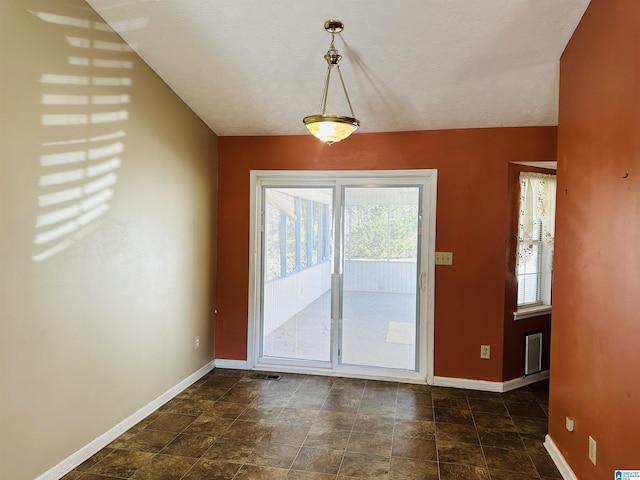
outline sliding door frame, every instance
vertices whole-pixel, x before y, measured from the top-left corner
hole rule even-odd
[[[313,171],[309,170],[293,171],[251,170],[250,175],[250,227],[249,250],[247,368],[261,370],[351,377],[433,384],[434,371],[434,304],[436,204],[437,194],[437,169],[424,170],[403,170]],[[308,362],[303,366],[276,359],[261,360],[260,348],[262,338],[261,315],[262,237],[261,224],[263,204],[261,192],[264,186],[325,188],[336,187],[335,195],[341,195],[341,185],[350,186],[362,182],[376,186],[397,185],[422,185],[422,214],[419,227],[420,255],[418,269],[419,287],[417,291],[420,306],[419,319],[419,344],[416,371],[410,371],[364,367],[360,368],[349,365],[337,365],[336,359],[326,364]],[[340,218],[336,218],[336,235],[340,235]],[[337,339],[336,332],[332,332],[334,343]],[[419,288],[424,284],[426,288]]]

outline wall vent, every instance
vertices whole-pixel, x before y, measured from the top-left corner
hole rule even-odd
[[[525,358],[524,375],[530,375],[542,371],[542,333],[525,334]]]

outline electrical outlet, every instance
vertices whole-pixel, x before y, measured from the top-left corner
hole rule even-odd
[[[597,445],[595,440],[590,436],[589,437],[589,449],[588,453],[590,461],[595,465],[596,465],[596,449]]]
[[[481,347],[480,358],[485,359],[490,359],[490,346],[488,345],[481,345]]]
[[[194,349],[198,349],[200,345],[200,337],[198,336],[195,337],[194,345]]]

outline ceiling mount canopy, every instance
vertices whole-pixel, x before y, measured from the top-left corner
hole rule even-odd
[[[353,133],[360,125],[360,121],[356,119],[341,71],[338,64],[342,57],[338,52],[334,44],[335,34],[340,32],[344,29],[344,25],[341,21],[330,19],[324,23],[325,30],[331,34],[331,43],[329,49],[324,57],[328,65],[326,78],[321,103],[321,114],[306,116],[303,120],[303,122],[314,136],[330,145],[345,139]],[[326,115],[326,108],[331,74],[334,67],[336,68],[350,111],[350,116],[336,115]]]

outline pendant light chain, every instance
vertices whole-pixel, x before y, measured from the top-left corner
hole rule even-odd
[[[340,66],[336,65],[339,75],[344,92],[350,109],[351,115],[351,116],[355,118],[354,110],[353,109],[347,90],[341,71]]]
[[[333,65],[329,64],[328,67],[324,88],[321,101],[321,115],[325,115],[326,113],[326,106],[329,86],[331,73]]]

